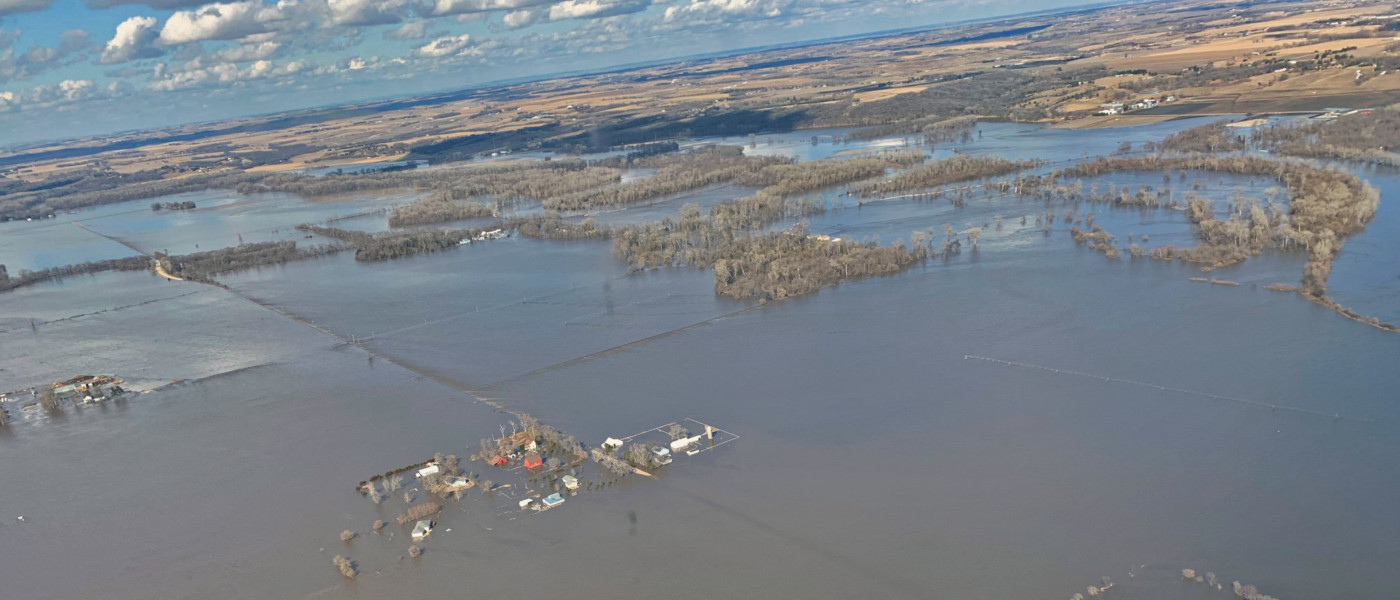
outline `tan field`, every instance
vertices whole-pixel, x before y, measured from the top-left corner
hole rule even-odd
[[[738,110],[763,111],[800,107],[879,106],[965,85],[958,75],[997,71],[1031,74],[1102,68],[1079,85],[1034,91],[1023,98],[1020,107],[1045,113],[1033,118],[1072,127],[1127,126],[1187,115],[1317,110],[1319,106],[1380,106],[1400,101],[1400,74],[1394,67],[1348,66],[1347,61],[1400,61],[1398,40],[1377,30],[1381,23],[1357,18],[1394,13],[1393,3],[1330,1],[1265,5],[1233,10],[1205,0],[1113,8],[1067,17],[1043,17],[794,48],[602,75],[586,75],[482,91],[457,100],[351,117],[337,117],[334,112],[285,129],[237,135],[213,135],[194,141],[160,142],[158,134],[140,133],[51,145],[46,149],[94,147],[117,140],[153,139],[147,146],[59,160],[36,160],[3,168],[6,176],[32,182],[79,172],[135,173],[160,169],[168,177],[224,170],[282,171],[403,159],[421,145],[512,132],[540,131],[537,142],[647,115],[677,120]],[[1140,114],[1092,117],[1103,103],[1175,96],[1176,103]],[[1185,68],[1208,67],[1225,71],[1258,66],[1256,72],[1237,78],[1190,80],[1178,76]],[[1311,59],[1320,53],[1345,54],[1348,58],[1300,69],[1285,61]],[[1034,34],[998,35],[998,30],[1050,24]],[[170,128],[162,134],[199,132],[201,125]],[[248,118],[214,125],[254,124],[263,118]],[[499,150],[520,143],[502,141]],[[0,151],[0,161],[16,153]]]
[[[928,86],[905,86],[907,87],[889,88],[865,92],[861,92],[854,94],[854,98],[860,102],[867,102],[883,100],[902,94],[918,92],[925,90]]]

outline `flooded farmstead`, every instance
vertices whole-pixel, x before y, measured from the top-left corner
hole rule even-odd
[[[1019,598],[1057,600],[1352,600],[1400,597],[1400,439],[1391,430],[1400,414],[1400,153],[1400,60],[1393,6],[1381,2],[1241,3],[1176,0],[1149,4],[875,3],[537,2],[517,6],[276,4],[0,7],[0,599],[191,598]],[[51,138],[100,114],[146,114],[161,107],[131,104],[156,93],[201,94],[201,110],[239,113]],[[105,34],[66,35],[50,26],[56,10],[98,14]],[[507,82],[427,95],[437,88],[469,66]],[[317,96],[292,113],[274,100]],[[268,89],[267,105],[238,94]]]

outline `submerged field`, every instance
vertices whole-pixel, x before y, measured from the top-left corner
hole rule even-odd
[[[361,262],[346,253],[221,276],[225,289],[131,272],[72,277],[0,294],[0,389],[9,390],[89,372],[107,372],[164,389],[57,417],[7,403],[17,422],[0,432],[0,478],[8,482],[0,522],[0,572],[18,598],[462,596],[769,597],[1069,597],[1109,575],[1124,598],[1228,598],[1232,579],[1280,598],[1374,598],[1400,593],[1396,575],[1400,444],[1390,430],[1400,411],[1385,392],[1400,383],[1393,366],[1400,338],[1264,284],[1298,282],[1307,254],[1271,251],[1209,274],[1239,286],[1203,285],[1197,267],[1176,261],[1112,260],[1071,240],[1069,222],[1035,226],[1045,204],[980,189],[959,206],[944,197],[857,198],[826,190],[814,194],[826,212],[774,222],[771,230],[803,222],[811,233],[891,243],[927,230],[983,228],[976,248],[935,257],[890,276],[846,282],[800,298],[764,303],[718,296],[710,269],[664,268],[632,273],[607,241],[507,238],[384,262]],[[526,519],[505,498],[475,495],[445,511],[421,558],[407,559],[407,529],[368,533],[370,522],[394,516],[353,492],[354,481],[446,451],[465,456],[510,418],[483,401],[531,414],[591,444],[685,417],[721,424],[743,438],[714,452],[679,459],[655,481],[633,479]],[[413,200],[404,196],[356,196],[314,203],[294,196],[210,193],[193,213],[152,215],[144,202],[95,209],[36,224],[0,223],[0,263],[38,267],[166,250],[178,254],[236,243],[306,238],[292,226],[346,217],[347,230],[382,227],[374,211]],[[1381,167],[1357,171],[1382,192],[1377,218],[1343,247],[1327,289],[1340,303],[1394,322],[1400,177]],[[1048,161],[1037,173],[1201,124],[1187,120],[1133,128],[1074,131],[1013,124],[980,124],[967,142],[934,146],[932,161],[966,153]],[[1196,237],[1183,210],[1085,206],[1053,206],[1119,235],[1151,236],[1152,244],[1190,245]],[[753,193],[749,188],[719,186],[637,205],[570,215],[612,225],[644,222]],[[813,145],[807,132],[757,139],[745,152],[812,160],[905,143],[900,136]],[[1185,184],[1223,209],[1232,194],[1261,195],[1266,181],[1194,171]],[[1161,183],[1160,174],[1109,173],[1093,182],[1134,188]],[[1219,573],[1224,592],[1181,582],[1181,568]],[[330,564],[337,553],[357,559],[362,574],[348,582]],[[345,528],[362,534],[347,545],[336,537]]]

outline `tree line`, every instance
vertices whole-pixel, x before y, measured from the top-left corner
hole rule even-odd
[[[1270,247],[1306,249],[1309,253],[1300,291],[1313,298],[1324,298],[1332,263],[1346,238],[1359,232],[1373,219],[1379,203],[1379,193],[1373,186],[1344,171],[1299,162],[1274,160],[1253,156],[1219,157],[1175,157],[1150,156],[1139,158],[1105,158],[1067,168],[1042,181],[1051,182],[1060,177],[1093,177],[1113,172],[1130,171],[1205,171],[1273,177],[1283,184],[1289,198],[1287,211],[1276,210],[1253,203],[1232,207],[1232,217],[1225,221],[1216,221],[1213,211],[1203,199],[1188,200],[1188,215],[1197,225],[1203,244],[1209,248],[1197,252],[1195,258],[1210,257],[1212,262],[1226,261]],[[1164,251],[1163,258],[1174,257],[1174,251]]]
[[[483,228],[396,232],[383,232],[374,234],[331,227],[303,224],[296,226],[298,230],[336,239],[346,243],[355,250],[355,260],[365,262],[389,260],[426,253],[435,252],[459,246],[463,241],[476,238],[488,229]]]
[[[543,203],[544,209],[568,211],[633,204],[648,201],[664,196],[729,182],[772,165],[789,161],[776,157],[753,157],[743,155],[742,148],[735,146],[707,146],[693,151],[677,154],[664,154],[638,159],[632,162],[633,167],[659,169],[653,176],[622,183],[614,183],[600,187],[588,188],[545,198]]]
[[[154,253],[154,258],[166,273],[184,279],[208,283],[216,283],[214,277],[221,274],[263,266],[322,256],[341,251],[345,247],[337,245],[321,245],[301,248],[293,241],[271,241],[247,244],[216,250],[176,256]]]
[[[1319,121],[1315,120],[1293,125],[1279,125],[1257,129],[1251,136],[1251,142],[1257,147],[1278,153],[1304,157],[1346,160],[1367,163],[1400,166],[1400,156],[1394,152],[1400,145],[1400,110],[1386,108],[1344,115],[1331,120]]]
[[[388,224],[392,227],[400,227],[441,223],[494,216],[496,211],[492,206],[479,202],[465,202],[452,200],[450,193],[439,193],[393,209],[388,218]]]
[[[96,273],[108,271],[135,271],[151,269],[151,258],[145,256],[134,256],[122,258],[94,261],[48,268],[35,271],[19,269],[14,276],[9,275],[4,265],[0,265],[0,292],[3,292],[46,281],[57,280],[70,276]]]
[[[1226,125],[1227,121],[1218,121],[1178,132],[1168,136],[1156,145],[1161,152],[1190,153],[1217,153],[1241,151],[1246,149],[1246,137],[1234,134]]]
[[[903,171],[890,178],[855,188],[853,193],[867,197],[935,187],[960,182],[1003,175],[1035,167],[1042,163],[1032,160],[1010,160],[999,157],[979,155],[958,155],[951,158],[926,164]]]

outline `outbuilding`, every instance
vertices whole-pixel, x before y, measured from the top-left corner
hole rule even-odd
[[[565,500],[561,494],[555,493],[545,497],[542,501],[545,508],[552,508],[565,502]]]
[[[533,469],[542,467],[543,463],[542,459],[539,454],[532,453],[525,456],[523,462],[524,466],[528,469]]]
[[[411,535],[413,540],[421,540],[429,536],[434,526],[434,522],[428,519],[417,521]]]

